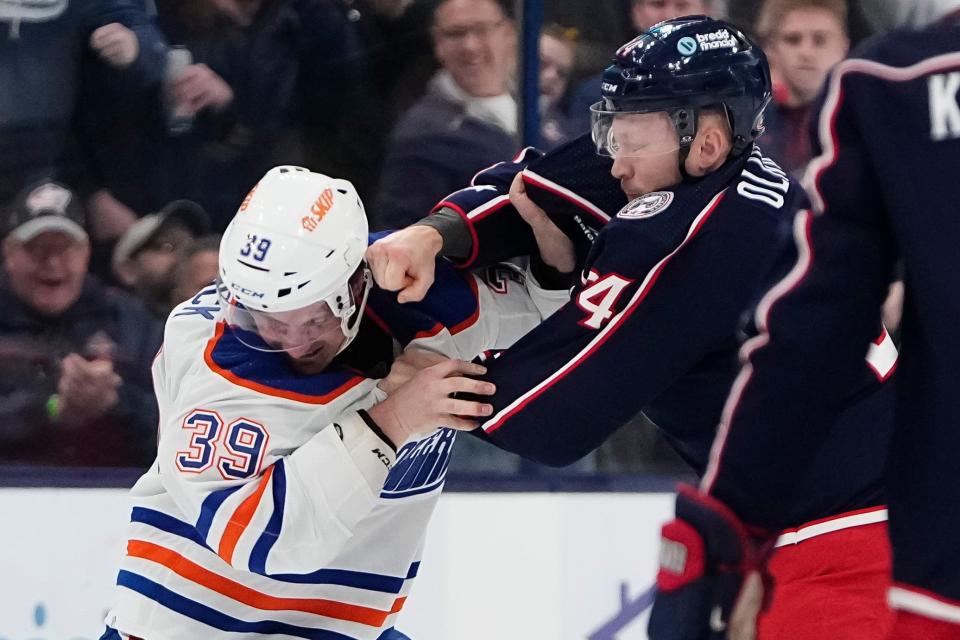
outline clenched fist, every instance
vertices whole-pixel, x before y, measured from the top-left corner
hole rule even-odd
[[[377,241],[367,249],[366,258],[377,284],[383,289],[390,291],[398,291],[398,301],[402,303],[419,301],[423,299],[434,280],[436,258],[442,247],[443,241],[439,232],[432,227],[414,225],[399,231]]]
[[[94,30],[89,39],[90,47],[97,52],[100,58],[112,66],[119,68],[126,68],[136,60],[139,54],[139,42],[135,33],[120,23],[111,23]]]

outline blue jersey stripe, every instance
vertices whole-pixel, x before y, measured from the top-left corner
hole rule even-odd
[[[338,569],[325,569],[305,574],[259,574],[277,581],[298,584],[327,584],[350,587],[398,595],[408,577],[404,578],[379,574]],[[191,541],[212,552],[203,539],[191,525],[161,512],[141,507],[134,507],[131,521],[149,525],[163,531]]]
[[[432,484],[412,489],[396,492],[381,491],[380,498],[387,499],[399,499],[422,494],[441,489],[446,479],[442,479]]]
[[[237,486],[213,492],[206,497],[201,506],[201,512],[196,525],[197,531],[205,541],[209,535],[209,530],[212,524],[217,511],[224,502],[235,492],[240,489],[243,485],[237,485]]]
[[[225,632],[257,634],[264,635],[281,634],[314,640],[355,640],[349,636],[329,630],[307,628],[273,620],[247,621],[238,619],[205,605],[185,597],[149,579],[128,571],[123,570],[118,573],[117,584],[130,589],[146,597],[179,614]]]
[[[408,580],[414,578],[418,575],[419,568],[421,563],[418,561],[413,563],[412,563],[410,568],[406,577]]]
[[[276,542],[280,534],[283,520],[286,485],[284,465],[282,459],[274,464],[274,470],[271,482],[272,484],[273,512],[264,531],[255,544],[251,553],[249,567],[250,571],[266,576],[266,561],[270,551]]]
[[[330,584],[350,587],[391,594],[398,594],[404,585],[405,578],[369,573],[338,569],[322,569],[308,574],[270,574],[270,578],[284,582],[298,584]]]
[[[149,525],[155,528],[189,540],[209,550],[205,540],[194,527],[169,515],[155,510],[142,507],[134,507],[130,521]]]

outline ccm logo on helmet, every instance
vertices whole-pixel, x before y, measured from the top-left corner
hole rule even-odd
[[[238,292],[242,295],[247,296],[253,298],[263,298],[266,296],[263,292],[254,291],[238,285],[235,283],[231,283],[231,288]]]
[[[303,228],[312,233],[317,227],[319,223],[326,215],[332,207],[334,202],[334,197],[332,189],[327,187],[312,205],[310,210],[311,216],[304,216],[301,221]]]

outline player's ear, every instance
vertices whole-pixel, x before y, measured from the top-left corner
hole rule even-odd
[[[726,160],[732,148],[732,144],[729,131],[719,119],[711,117],[704,119],[691,146],[686,163],[686,167],[689,174],[695,176],[702,176],[719,168]]]

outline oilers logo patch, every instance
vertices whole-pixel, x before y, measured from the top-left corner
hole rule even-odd
[[[674,198],[673,192],[665,191],[659,191],[650,193],[635,199],[629,203],[618,212],[616,217],[627,219],[641,219],[653,217],[669,207]]]
[[[442,486],[448,466],[452,446],[456,436],[456,430],[442,428],[434,433],[418,441],[407,444],[398,451],[396,461],[386,478],[380,497],[390,499],[402,498],[429,492]]]

